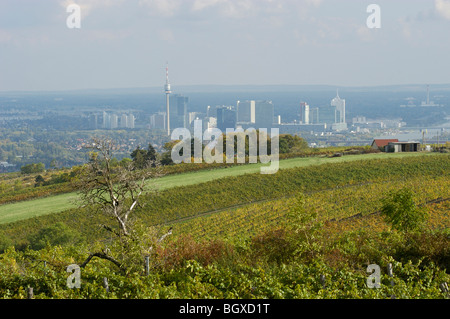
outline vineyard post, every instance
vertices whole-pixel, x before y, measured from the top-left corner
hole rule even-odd
[[[441,287],[442,292],[447,294],[447,298],[450,298],[449,290],[447,282],[444,282],[440,284],[440,289]]]
[[[393,268],[392,263],[389,263],[387,267],[387,269],[389,277],[391,277],[392,279],[393,275]],[[395,281],[391,280],[391,286],[394,286],[394,282]]]
[[[322,284],[323,289],[325,289],[326,285],[325,284],[326,280],[325,279],[325,275],[322,274],[320,277],[320,280]]]
[[[387,267],[387,271],[390,278],[391,277],[392,279],[393,275],[393,268],[392,263],[388,263]],[[390,283],[393,288],[394,286],[394,281],[392,280],[391,279]],[[391,295],[391,299],[396,299],[395,295]]]
[[[103,279],[103,285],[107,293],[108,291],[109,293],[109,287],[108,280],[105,276]]]
[[[148,277],[150,271],[149,270],[149,256],[145,256],[145,272]]]
[[[32,287],[28,287],[27,292],[27,299],[33,299],[34,297],[33,289]]]

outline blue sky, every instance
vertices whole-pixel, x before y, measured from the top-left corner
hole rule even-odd
[[[0,0],[0,91],[19,90],[58,90],[96,88],[122,88],[163,86],[165,78],[165,62],[169,61],[171,86],[200,85],[210,84],[219,85],[301,85],[320,84],[344,86],[363,86],[401,84],[435,84],[450,83],[450,0],[196,0]],[[81,29],[68,29],[66,23],[69,14],[65,10],[71,2],[81,6]],[[369,29],[365,23],[369,15],[366,11],[368,4],[378,4],[381,9],[381,29]]]

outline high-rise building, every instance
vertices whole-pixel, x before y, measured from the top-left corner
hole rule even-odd
[[[309,125],[310,123],[310,106],[305,102],[301,102],[300,105],[300,120],[301,124]]]
[[[336,108],[335,113],[335,123],[346,123],[346,118],[345,111],[346,103],[345,99],[341,99],[339,96],[338,92],[337,91],[337,95],[331,102],[331,106],[335,107]]]
[[[110,127],[108,128],[113,129],[117,129],[118,127],[118,115],[116,114],[111,114],[110,117]]]
[[[272,127],[274,123],[274,107],[272,101],[257,101],[255,107],[256,112],[255,117],[255,128],[266,128],[268,129]]]
[[[175,95],[170,95],[170,104],[171,106],[169,111],[170,117],[170,121],[171,129],[180,128],[189,128],[189,121],[188,104],[189,98],[182,95],[179,94]]]
[[[102,128],[105,129],[109,129],[110,127],[110,114],[104,111],[103,113],[102,120]]]
[[[191,126],[194,120],[198,119],[199,117],[199,113],[197,112],[189,112],[188,115],[188,120],[189,126]],[[209,117],[208,115],[207,117]]]
[[[127,128],[127,116],[128,118],[127,114],[121,114],[120,118],[120,122],[119,127],[122,128]]]
[[[187,128],[189,127],[188,105],[189,99],[190,98],[181,95],[177,95],[176,97],[177,103],[177,116],[179,117],[180,127]]]
[[[236,106],[237,114],[237,122],[254,124],[256,120],[256,102],[252,100],[250,101],[237,101],[237,108]]]
[[[274,107],[272,101],[257,101],[252,100],[248,101],[237,101],[237,122],[244,125],[249,126],[253,126],[256,128],[268,128],[272,126],[274,122]]]
[[[217,118],[217,128],[218,128],[224,133],[226,133],[227,128],[231,129],[235,129],[236,127],[236,118],[237,120],[236,110],[231,106],[218,106],[217,108],[216,106]]]
[[[331,102],[331,106],[335,108],[335,118],[334,122],[332,126],[332,129],[337,131],[346,130],[347,130],[346,117],[346,103],[345,99],[341,99],[337,91],[337,95]]]
[[[217,118],[213,117],[205,117],[203,120],[203,129],[208,130],[212,129],[217,127]]]
[[[88,118],[88,125],[89,129],[93,130],[97,130],[98,128],[98,115],[94,113],[91,113]]]
[[[167,63],[166,70],[166,83],[164,89],[165,89],[166,99],[166,115],[167,113],[166,120],[167,122],[165,126],[166,126],[167,133],[170,137],[171,132],[170,121],[170,102],[171,86],[169,80],[168,65]]]
[[[126,114],[126,121],[125,128],[132,129],[136,128],[135,127],[135,116],[133,114],[129,113],[130,114]]]
[[[166,113],[162,112],[161,112],[151,115],[150,120],[150,125],[151,129],[159,130],[166,130]]]

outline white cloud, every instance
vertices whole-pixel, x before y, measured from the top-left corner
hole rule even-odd
[[[151,10],[148,12],[152,15],[159,16],[168,17],[172,16],[179,11],[180,7],[183,5],[183,1],[179,0],[139,0],[139,5],[147,8]]]
[[[446,19],[450,20],[450,1],[446,0],[435,0],[435,8],[440,15]]]
[[[96,1],[88,0],[62,0],[61,2],[60,0],[60,5],[65,8],[72,4],[76,4],[80,6],[83,17],[85,17],[89,15],[93,10],[101,8],[109,7],[122,4],[125,0],[94,0]]]
[[[195,11],[200,11],[209,7],[212,7],[218,4],[219,3],[224,2],[224,0],[195,0],[192,6],[192,10]]]
[[[209,8],[216,8],[220,15],[229,18],[245,18],[262,14],[265,15],[270,15],[285,14],[292,11],[292,9],[296,12],[306,11],[310,7],[319,7],[323,0],[194,0],[192,7],[192,11],[200,11]]]

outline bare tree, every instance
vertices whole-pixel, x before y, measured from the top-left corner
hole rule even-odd
[[[149,179],[158,177],[162,175],[158,167],[155,163],[149,163],[150,168],[139,170],[134,169],[132,162],[125,165],[121,165],[114,161],[113,155],[117,148],[112,140],[105,138],[100,139],[96,138],[86,147],[91,150],[89,162],[84,165],[77,181],[80,198],[80,203],[84,206],[92,207],[93,212],[107,217],[107,220],[113,223],[110,225],[105,223],[100,225],[102,228],[111,233],[125,246],[134,240],[140,240],[137,238],[133,238],[134,234],[131,228],[130,216],[141,204],[139,201],[141,197],[149,191],[146,181]],[[122,270],[125,270],[124,263],[113,257],[108,249],[104,249],[90,254],[86,261],[81,264],[82,267],[86,266],[93,257],[96,257],[111,261]]]

